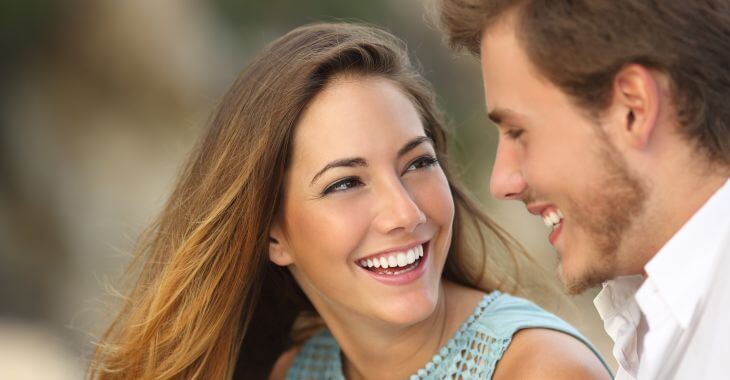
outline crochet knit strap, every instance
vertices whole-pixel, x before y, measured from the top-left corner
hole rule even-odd
[[[436,352],[430,361],[410,377],[411,380],[424,379],[491,379],[497,362],[501,359],[516,332],[526,328],[546,328],[566,333],[575,337],[587,345],[602,362],[610,374],[610,369],[596,349],[576,330],[565,322],[528,301],[495,291],[484,296],[473,312],[445,345]],[[313,379],[344,380],[340,349],[336,342],[328,330],[323,330],[308,340],[298,354],[288,374],[287,379]]]

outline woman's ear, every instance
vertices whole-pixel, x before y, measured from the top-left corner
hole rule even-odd
[[[293,261],[287,243],[286,237],[281,228],[278,222],[274,222],[269,233],[269,247],[268,252],[270,261],[279,266],[286,266],[294,262]]]

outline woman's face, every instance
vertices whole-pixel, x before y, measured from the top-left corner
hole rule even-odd
[[[441,275],[451,238],[454,206],[447,180],[437,161],[433,144],[426,136],[419,114],[413,104],[393,82],[377,77],[349,76],[335,78],[311,103],[302,116],[295,132],[291,164],[286,176],[283,205],[271,232],[270,259],[278,265],[288,265],[297,282],[322,315],[364,317],[392,324],[406,325],[421,321],[432,313],[438,298]]]

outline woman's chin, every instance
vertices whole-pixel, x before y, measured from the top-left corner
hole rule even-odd
[[[432,296],[429,294],[425,294],[418,296],[403,297],[400,299],[379,303],[376,314],[376,318],[389,325],[398,326],[409,326],[420,322],[431,316],[436,308],[437,302],[437,293]]]

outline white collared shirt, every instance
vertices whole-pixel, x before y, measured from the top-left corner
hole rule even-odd
[[[657,253],[645,266],[646,276],[624,276],[607,282],[594,301],[608,334],[614,341],[613,353],[620,366],[615,379],[672,379],[679,373],[694,375],[690,378],[711,378],[696,374],[719,374],[730,379],[730,357],[720,360],[711,355],[698,355],[691,350],[722,349],[721,345],[730,346],[730,334],[721,344],[711,331],[720,331],[728,335],[730,331],[726,326],[730,321],[730,304],[718,301],[725,298],[713,288],[730,288],[730,180],[726,182]]]

